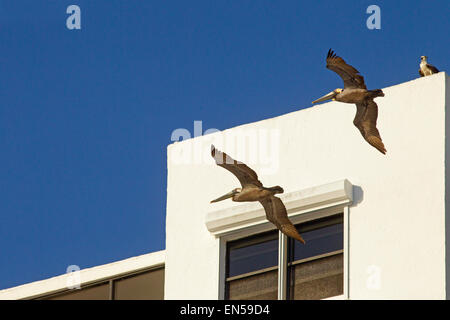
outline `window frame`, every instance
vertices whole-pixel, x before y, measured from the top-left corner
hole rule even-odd
[[[353,199],[353,185],[345,178],[339,181],[303,190],[279,195],[286,207],[290,220],[295,225],[338,214],[343,214],[343,256],[344,260],[343,271],[343,294],[325,299],[349,300],[349,209]],[[264,209],[257,203],[247,203],[208,213],[205,223],[208,229],[219,241],[219,273],[218,298],[224,301],[226,292],[226,270],[227,242],[255,235],[267,231],[277,229],[266,220]],[[278,250],[279,254],[278,261],[278,300],[285,300],[287,295],[287,270],[288,264],[287,257],[288,237],[279,231]]]

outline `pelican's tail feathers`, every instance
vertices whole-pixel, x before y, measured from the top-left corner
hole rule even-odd
[[[273,192],[275,194],[280,193],[284,193],[284,189],[283,188],[279,186],[274,186],[276,187],[267,187],[269,188],[262,187],[266,190]]]
[[[281,226],[281,231],[288,236],[293,238],[299,241],[304,244],[306,243],[304,239],[302,237],[298,232],[294,225],[290,224],[286,224]]]
[[[369,90],[370,98],[372,98],[372,99],[376,97],[384,97],[384,92],[380,89],[376,89],[374,90]]]

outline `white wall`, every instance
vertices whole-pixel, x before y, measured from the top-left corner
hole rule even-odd
[[[450,193],[446,192],[445,197],[446,215],[445,219],[446,239],[446,288],[446,299],[450,299],[450,216],[449,218],[450,213],[447,209],[449,208],[450,204]],[[450,189],[450,166],[449,162],[450,156],[450,140],[447,134],[445,140],[445,165],[446,169],[445,174],[445,189],[446,191]],[[450,108],[450,77],[447,76],[445,80],[446,80],[446,94],[445,92],[446,100],[446,108]],[[450,112],[445,112],[445,118],[446,128],[450,128]]]
[[[170,145],[168,149],[168,183],[166,237],[165,299],[218,299],[219,241],[210,234],[204,224],[207,212],[237,205],[229,200],[211,205],[209,201],[240,185],[237,179],[224,169],[216,166],[209,154],[211,142],[238,160],[246,162],[247,158],[232,146],[226,136],[238,132],[255,133],[260,138],[265,134],[276,140],[258,139],[262,144],[271,146],[274,165],[278,161],[279,166],[274,170],[259,161],[251,164],[265,186],[281,185],[287,193],[344,179],[359,187],[354,194],[355,202],[350,209],[349,293],[351,299],[441,299],[446,297],[445,229],[445,93],[449,78],[442,73],[383,89],[385,97],[375,99],[379,107],[378,127],[388,152],[384,156],[366,142],[352,123],[356,109],[354,105],[332,102],[262,121]],[[368,281],[374,269],[379,271],[379,287],[367,287]],[[180,159],[188,155],[189,150],[194,151],[190,163],[179,164]],[[255,108],[249,105],[249,112]],[[196,158],[201,154],[205,159]]]

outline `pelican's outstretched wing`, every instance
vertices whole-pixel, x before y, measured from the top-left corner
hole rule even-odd
[[[261,187],[264,185],[258,180],[257,174],[250,168],[245,164],[241,162],[235,160],[226,154],[217,149],[212,144],[211,149],[211,154],[215,161],[217,165],[222,167],[226,169],[235,175],[238,179],[243,187],[250,184]]]
[[[363,76],[360,75],[358,70],[353,67],[345,62],[342,58],[337,56],[330,48],[327,55],[326,63],[327,63],[326,67],[331,70],[335,72],[343,79],[344,85],[344,89],[349,88],[356,88],[367,89],[364,80]]]
[[[383,143],[379,132],[376,127],[378,114],[378,107],[376,103],[372,100],[368,99],[363,103],[356,104],[357,108],[357,112],[354,119],[353,123],[360,131],[365,140],[374,147],[384,154],[387,152]]]
[[[282,201],[278,197],[272,196],[260,201],[263,206],[265,210],[267,219],[277,227],[280,231],[288,236],[293,238],[305,244],[305,241],[298,232],[296,228],[288,218],[286,209]]]

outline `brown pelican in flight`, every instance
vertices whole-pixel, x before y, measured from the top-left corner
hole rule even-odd
[[[265,209],[267,219],[277,227],[280,231],[304,244],[305,240],[300,235],[297,230],[288,218],[286,209],[283,203],[275,194],[284,192],[283,188],[277,186],[268,188],[264,187],[258,179],[257,175],[253,170],[243,163],[235,160],[226,154],[218,150],[212,144],[211,149],[211,154],[217,165],[226,169],[236,176],[242,185],[242,188],[235,188],[230,192],[210,202],[212,203],[224,200],[230,197],[235,202],[259,201]]]
[[[427,63],[427,56],[421,56],[421,59],[419,73],[421,77],[428,76],[439,72],[439,70],[435,67],[434,66]]]
[[[378,107],[373,98],[385,96],[381,89],[371,90],[367,90],[364,79],[355,68],[345,62],[342,58],[338,56],[330,49],[326,57],[327,68],[337,73],[344,80],[344,89],[339,88],[320,98],[312,102],[313,104],[327,100],[335,100],[340,102],[356,104],[357,110],[353,123],[359,130],[366,141],[385,155],[386,150],[376,126],[378,114]]]

